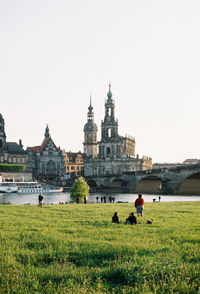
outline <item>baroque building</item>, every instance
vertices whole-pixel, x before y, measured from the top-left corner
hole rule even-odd
[[[80,152],[82,151],[76,152],[70,152],[72,151],[66,152],[64,149],[63,151],[64,155],[65,167],[65,174],[69,176],[69,177],[74,176],[78,176],[83,175],[84,166],[83,161],[83,153]]]
[[[57,147],[50,136],[49,129],[48,125],[47,124],[45,131],[45,133],[43,141],[41,145],[32,147],[27,147],[27,151],[29,158],[28,157],[28,162],[27,164],[29,168],[33,170],[33,173],[36,178],[40,178],[53,179],[57,176],[59,176],[63,175],[65,170],[64,159],[64,155],[60,147]]]
[[[138,155],[135,157],[135,140],[132,136],[127,136],[123,137],[118,134],[118,121],[115,117],[115,103],[112,97],[111,86],[109,84],[109,90],[107,94],[107,98],[105,104],[105,114],[104,119],[101,123],[101,140],[97,143],[97,133],[98,131],[97,126],[94,121],[94,117],[93,108],[90,101],[90,105],[88,109],[88,120],[84,127],[84,152],[86,157],[84,163],[84,176],[94,176],[119,175],[124,172],[128,172],[144,170],[152,168],[152,159],[148,157],[144,156],[140,159]]]
[[[19,140],[19,144],[15,142],[8,142],[6,141],[5,122],[3,118],[2,114],[0,114],[0,163],[20,164],[26,164],[28,157],[28,156],[26,152],[23,148],[22,142],[23,141]]]

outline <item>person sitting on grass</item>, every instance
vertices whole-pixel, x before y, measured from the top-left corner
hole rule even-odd
[[[126,220],[125,224],[131,224],[131,225],[135,224],[136,226],[137,222],[137,218],[135,217],[133,212],[132,211],[129,215],[129,216]]]
[[[120,223],[119,220],[119,216],[118,212],[115,212],[112,218],[112,222],[115,223]]]

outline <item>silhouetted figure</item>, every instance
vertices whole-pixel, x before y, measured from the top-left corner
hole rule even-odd
[[[115,202],[115,198],[113,196],[112,198],[112,202],[114,203]]]
[[[42,207],[43,203],[44,196],[43,198],[41,191],[38,197],[38,203],[39,201],[38,207]]]
[[[76,203],[79,204],[80,203],[80,199],[79,195],[76,199]]]
[[[102,195],[101,199],[101,203],[103,203],[104,197]]]
[[[97,204],[98,202],[99,197],[97,195],[96,200]]]
[[[161,200],[161,196],[159,196],[159,203]]]
[[[112,218],[112,222],[115,223],[120,223],[119,220],[119,216],[118,212],[115,212]]]
[[[131,225],[135,224],[136,226],[137,222],[137,218],[135,217],[133,212],[132,211],[129,215],[129,216],[126,220],[125,224],[131,224]]]
[[[110,195],[109,200],[111,204],[112,202],[112,197]]]
[[[104,196],[103,199],[104,199],[104,203],[106,203],[106,196]]]
[[[87,196],[85,194],[84,199],[84,204],[87,204]]]

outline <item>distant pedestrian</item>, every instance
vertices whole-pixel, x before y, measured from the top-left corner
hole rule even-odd
[[[104,196],[104,197],[103,200],[104,198],[104,203],[106,203],[106,196]]]
[[[113,196],[112,198],[112,202],[114,203],[115,202],[115,198]]]
[[[87,204],[87,195],[85,195],[84,198],[84,204]]]
[[[43,198],[41,191],[38,197],[38,204],[39,202],[38,207],[42,207],[43,203],[44,196]]]
[[[103,203],[104,199],[103,195],[101,198],[101,203]]]
[[[118,212],[115,212],[112,218],[112,222],[115,223],[120,223],[119,220],[119,216]]]
[[[159,196],[159,203],[161,200],[161,196]]]
[[[132,211],[129,215],[129,216],[126,220],[125,224],[131,224],[131,225],[135,224],[136,226],[137,222],[137,218],[135,217],[133,212]]]
[[[112,203],[112,196],[110,196],[109,199],[110,203]]]
[[[99,197],[97,195],[96,200],[97,204],[98,202]]]
[[[140,193],[139,192],[138,197],[135,201],[135,206],[138,218],[139,216],[140,214],[142,218],[143,215],[144,205],[144,199],[142,198],[142,194]]]

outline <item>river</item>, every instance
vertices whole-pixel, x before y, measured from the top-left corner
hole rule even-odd
[[[38,204],[38,194],[24,194],[10,193],[6,193],[4,194],[0,194],[0,204],[7,204],[5,203],[17,205],[22,204]],[[106,202],[109,203],[109,198],[111,195],[114,199],[114,202],[126,202],[133,203],[137,197],[137,194],[132,194],[112,193],[108,193],[110,194],[104,193],[92,193],[89,197],[89,202],[92,203],[96,203],[97,201],[96,197],[99,197],[98,202],[100,203],[101,202],[101,198],[102,196],[106,196]],[[44,204],[51,204],[68,203],[70,199],[69,191],[65,193],[55,193],[43,194],[44,198]],[[192,196],[170,195],[162,195],[161,198],[161,202],[185,201],[200,201],[200,196]],[[158,200],[158,195],[154,196],[156,195],[143,194],[144,201],[147,202],[152,202],[155,198],[157,202]]]

